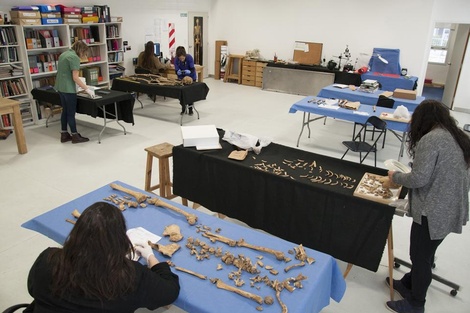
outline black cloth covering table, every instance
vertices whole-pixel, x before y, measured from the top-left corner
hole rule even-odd
[[[209,90],[208,86],[204,83],[195,82],[194,84],[179,86],[170,86],[154,84],[150,84],[134,81],[127,78],[119,78],[113,80],[112,89],[127,92],[136,92],[156,95],[178,99],[181,105],[184,106],[201,100],[205,100]]]
[[[133,96],[129,93],[110,90],[103,90],[103,92],[97,89],[96,94],[102,97],[98,99],[92,99],[81,97],[77,97],[77,113],[86,114],[95,118],[98,117],[104,118],[104,113],[102,107],[106,106],[106,112],[107,118],[115,119],[116,114],[114,106],[107,106],[109,104],[116,103],[118,112],[117,116],[118,120],[122,120],[127,123],[134,123],[133,109],[135,100]],[[39,101],[43,101],[55,105],[61,105],[59,94],[52,88],[36,88],[31,91],[33,98]]]
[[[173,148],[173,183],[174,193],[204,206],[209,209],[243,221],[252,227],[261,229],[287,240],[301,243],[306,246],[329,254],[341,260],[373,271],[377,271],[384,249],[394,212],[394,207],[353,196],[355,188],[365,172],[386,175],[385,170],[308,152],[273,143],[263,149],[258,156],[251,151],[243,162],[226,158],[235,149],[232,145],[220,139],[222,150],[200,151],[180,145]],[[306,174],[304,169],[292,169],[285,164],[290,161],[302,164],[315,162],[318,170],[321,165],[323,171],[330,171],[348,176],[355,180],[354,187],[350,189],[335,186],[313,183],[300,176]],[[284,177],[253,168],[254,164],[275,164],[288,174]],[[219,129],[219,135],[223,137],[223,131]]]

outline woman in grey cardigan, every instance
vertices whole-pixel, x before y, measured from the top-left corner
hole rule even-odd
[[[425,100],[417,107],[412,116],[410,125],[408,151],[413,160],[413,167],[411,173],[404,173],[389,171],[388,175],[391,181],[409,188],[410,215],[413,219],[410,238],[410,256],[412,263],[411,271],[400,280],[394,280],[394,288],[405,299],[397,301],[390,301],[385,304],[390,311],[401,313],[414,312],[424,312],[424,308],[426,293],[432,279],[432,266],[437,248],[449,233],[462,233],[462,227],[469,220],[470,154],[470,138],[458,127],[454,118],[450,116],[448,108],[438,101],[432,100]],[[385,280],[389,284],[389,277]]]

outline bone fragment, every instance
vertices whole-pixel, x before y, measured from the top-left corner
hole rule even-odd
[[[212,242],[219,241],[224,243],[232,247],[234,247],[235,246],[237,242],[235,240],[216,234],[214,234],[210,232],[206,232],[201,235],[207,238]]]
[[[305,251],[305,250],[302,244],[301,243],[298,247],[294,247],[295,253],[295,258],[301,261],[305,261],[309,264],[311,264],[316,261],[315,260],[313,257],[309,257]]]
[[[180,249],[180,247],[178,244],[174,243],[170,244],[165,246],[157,243],[153,243],[150,241],[148,241],[148,243],[152,248],[169,257],[171,257],[176,251]]]
[[[281,312],[284,313],[288,313],[288,309],[287,307],[282,301],[280,297],[280,294],[283,288],[283,284],[279,282],[276,280],[274,283],[273,287],[276,291],[276,298],[281,306],[282,310]]]
[[[173,242],[177,242],[183,239],[183,237],[181,233],[179,225],[173,224],[165,227],[163,234],[165,236],[169,236],[169,240]]]
[[[138,203],[144,202],[149,196],[146,195],[142,193],[129,189],[117,184],[111,182],[110,187],[116,190],[119,190],[128,194],[132,196],[136,199]]]
[[[215,278],[216,279],[211,279],[211,282],[216,284],[216,286],[220,289],[222,289],[233,292],[247,298],[252,300],[258,303],[258,304],[262,304],[263,303],[263,299],[261,296],[251,293],[245,291],[238,288],[233,287],[225,283],[219,279]]]
[[[75,225],[76,222],[73,220],[67,218],[66,220],[65,218],[66,222],[72,223],[71,224]]]
[[[76,218],[78,219],[80,216],[81,215],[77,209],[75,209],[71,214]]]
[[[174,211],[185,216],[187,220],[190,225],[194,225],[197,221],[197,215],[188,213],[183,210],[163,201],[160,199],[156,198],[152,198],[147,201],[147,202],[156,206],[160,206]]]

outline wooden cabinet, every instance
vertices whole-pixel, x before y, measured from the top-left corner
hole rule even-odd
[[[245,85],[251,86],[255,86],[256,74],[256,61],[245,59],[242,64],[243,64],[242,69],[242,84]]]
[[[263,69],[267,64],[267,63],[254,60],[245,59],[243,62],[242,79],[242,84],[250,86],[262,87],[263,73]]]
[[[263,79],[263,70],[267,65],[267,63],[263,62],[256,62],[256,70],[255,77],[256,75],[255,82],[255,86],[258,87],[262,87]]]

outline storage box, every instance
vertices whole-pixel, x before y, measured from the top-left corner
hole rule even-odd
[[[55,12],[59,12],[60,14],[60,8],[53,5],[38,5],[39,11],[42,13]]]
[[[49,12],[45,13],[41,13],[41,18],[60,18],[62,17],[60,12]]]
[[[199,150],[210,149],[220,149],[219,136],[217,131],[215,125],[201,125],[199,126],[181,126],[181,129],[184,147],[195,147]]]
[[[11,20],[12,24],[21,25],[41,25],[41,19],[39,18],[34,18],[30,19],[24,18],[12,18]]]
[[[413,100],[416,100],[416,97],[417,95],[415,90],[412,90],[398,89],[399,88],[395,89],[393,93],[393,97],[398,98]]]
[[[24,11],[14,10],[15,11],[10,11],[10,15],[12,19],[18,18],[25,19],[33,19],[40,18],[41,16],[39,11],[31,11],[33,10],[28,11]]]
[[[41,23],[44,25],[59,24],[63,24],[63,19],[61,18],[41,18]]]

